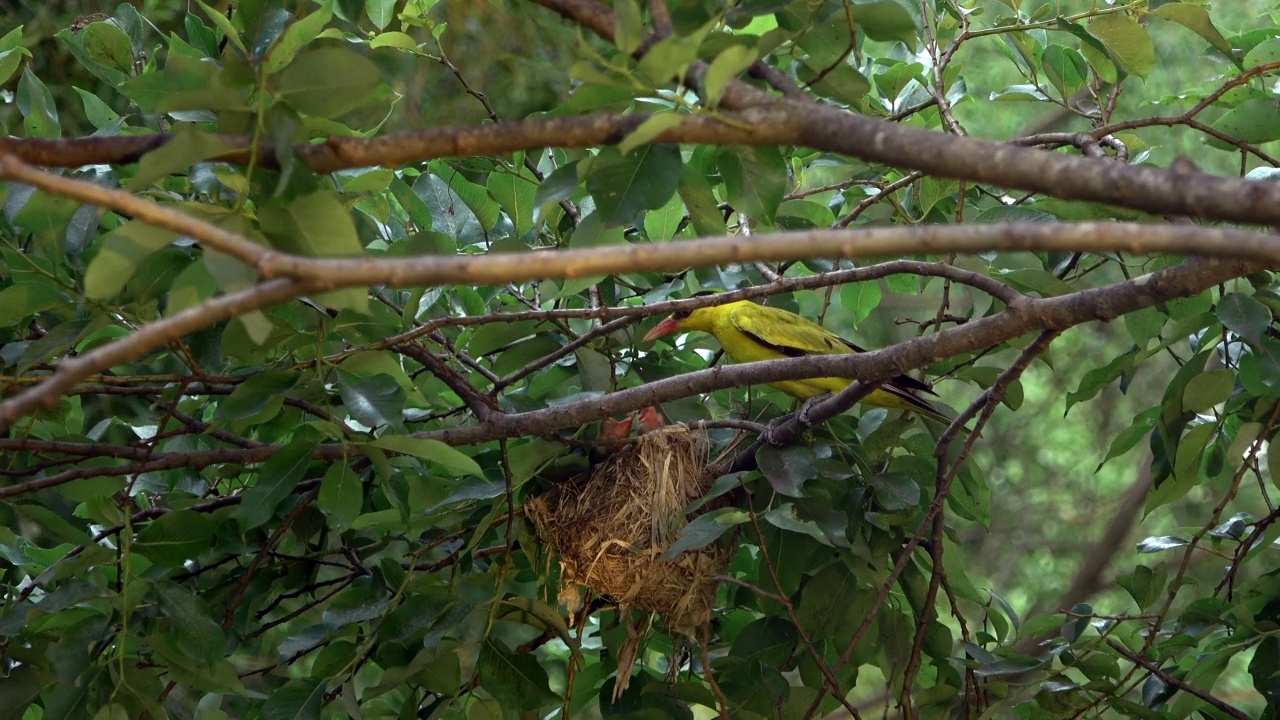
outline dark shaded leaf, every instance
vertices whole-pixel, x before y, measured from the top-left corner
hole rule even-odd
[[[803,486],[807,481],[817,477],[818,473],[814,466],[812,450],[802,446],[788,446],[780,448],[767,444],[756,451],[756,459],[760,469],[775,491],[783,495],[794,497],[804,497]]]
[[[558,697],[549,689],[547,673],[532,654],[513,654],[500,647],[494,640],[486,638],[482,643],[476,671],[485,688],[506,707],[527,710],[535,709],[558,701]]]

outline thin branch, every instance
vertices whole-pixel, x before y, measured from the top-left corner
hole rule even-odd
[[[1249,720],[1250,716],[1237,708],[1219,699],[1205,691],[1190,685],[1138,654],[1133,652],[1121,643],[1108,639],[1107,644],[1117,653],[1156,676],[1167,685],[1175,687],[1192,695],[1231,717],[1243,720]]]
[[[126,191],[110,188],[97,183],[74,179],[39,170],[0,150],[0,178],[15,181],[36,187],[53,194],[71,198],[99,207],[113,210],[125,216],[196,239],[205,245],[238,259],[251,267],[267,253],[267,248],[243,236],[222,229],[212,224]]]
[[[288,279],[276,279],[210,300],[158,321],[143,326],[124,338],[101,346],[83,355],[63,359],[54,374],[40,384],[0,404],[0,431],[8,428],[18,419],[53,404],[67,390],[84,378],[141,357],[152,350],[185,335],[218,322],[303,295],[315,289],[312,285]]]

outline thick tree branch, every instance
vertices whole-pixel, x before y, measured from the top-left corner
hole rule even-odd
[[[782,99],[777,102],[719,115],[691,115],[653,141],[660,143],[755,145],[800,145],[909,169],[927,174],[1137,209],[1163,215],[1185,215],[1221,220],[1280,225],[1280,187],[1270,183],[1221,177],[1194,171],[1170,170],[1077,157],[910,128],[828,107]],[[647,119],[648,115],[596,115],[575,117],[546,118],[469,127],[451,127],[373,138],[331,138],[323,144],[303,144],[295,149],[313,171],[323,173],[352,167],[397,166],[436,158],[496,154],[551,147],[578,148],[617,144]],[[100,138],[65,140],[0,138],[0,151],[34,164],[73,167],[85,164],[136,160],[136,150],[164,144],[163,135],[146,145],[128,137],[119,153]],[[247,163],[250,152],[241,149],[217,158],[230,162]],[[222,140],[232,146],[245,147],[247,139],[228,137]],[[272,149],[260,147],[259,157],[271,159]]]
[[[1194,260],[1111,286],[1048,299],[1023,299],[996,315],[880,350],[853,355],[796,358],[711,368],[561,406],[514,414],[493,413],[488,420],[472,426],[424,431],[414,436],[440,440],[453,445],[475,444],[503,438],[542,435],[665,402],[718,389],[809,377],[840,376],[861,378],[864,387],[943,358],[988,347],[1034,331],[1066,328],[1094,320],[1109,320],[1126,313],[1180,297],[1191,296],[1261,268],[1257,263]],[[221,450],[203,454],[180,453],[129,466],[133,472],[196,466],[193,454],[205,465],[217,462],[261,463],[279,447],[265,445],[253,448]],[[0,489],[2,499],[88,477],[119,475],[119,468],[87,468]],[[47,397],[56,399],[58,390],[45,390],[52,379],[0,405],[0,412],[13,412],[20,418],[23,409],[40,407]],[[343,446],[336,443],[317,447],[316,457],[335,461],[345,456]]]
[[[718,389],[810,377],[854,377],[865,383],[878,382],[949,357],[986,348],[1031,332],[1049,329],[1061,330],[1093,320],[1106,320],[1179,297],[1193,296],[1228,280],[1257,271],[1263,266],[1254,263],[1195,260],[1111,286],[1053,298],[1023,300],[998,314],[880,350],[861,354],[794,358],[711,368],[630,388],[593,399],[540,410],[505,415],[480,425],[421,432],[415,436],[441,440],[453,445],[473,444],[506,437],[544,434],[565,427],[572,427],[649,406]]]
[[[406,258],[310,258],[274,253],[264,256],[257,267],[262,278],[295,277],[319,284],[325,289],[380,285],[400,287],[464,283],[501,285],[508,283],[559,278],[575,278],[652,271],[675,272],[714,264],[784,261],[818,257],[855,259],[921,254],[974,253],[999,250],[1126,252],[1134,254],[1180,254],[1263,261],[1280,266],[1280,235],[1186,225],[1090,222],[1067,224],[924,225],[846,230],[815,230],[693,240],[573,250],[506,253],[478,256],[437,256]]]

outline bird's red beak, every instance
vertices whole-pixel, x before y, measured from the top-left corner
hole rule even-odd
[[[645,342],[649,342],[673,332],[680,328],[680,320],[673,316],[665,319],[647,333],[642,340]]]

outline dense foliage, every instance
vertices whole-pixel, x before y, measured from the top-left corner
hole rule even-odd
[[[12,718],[761,717],[1280,717],[1280,572],[1275,569],[1278,469],[1267,461],[1280,416],[1278,237],[1249,227],[1277,225],[1279,13],[1261,2],[973,0],[555,0],[244,2],[212,7],[197,0],[189,9],[152,2],[106,9],[12,8],[0,44],[0,343],[0,709]],[[710,437],[710,503],[694,502],[676,549],[722,545],[731,556],[706,626],[682,629],[598,595],[572,616],[561,605],[557,558],[524,515],[525,505],[618,451],[624,419],[651,408]],[[972,432],[853,404],[861,385],[814,406],[815,427],[788,416],[797,405],[750,366],[727,375],[715,341],[701,333],[641,341],[658,316],[719,301],[705,291],[729,291],[804,315],[873,349],[847,372],[872,383],[905,372],[927,379]],[[620,647],[639,641],[636,663],[619,665]]]

